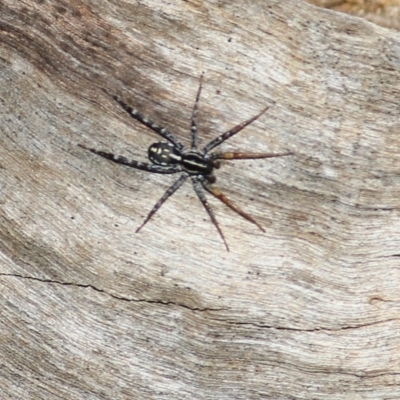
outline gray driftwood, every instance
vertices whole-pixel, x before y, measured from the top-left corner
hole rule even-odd
[[[400,399],[400,35],[354,17],[321,9],[298,1],[69,1],[4,1],[0,4],[0,307],[0,387],[2,399],[375,399]],[[225,162],[217,174],[219,187],[265,227],[265,234],[214,199],[209,199],[232,250],[228,254],[189,183],[179,190],[138,235],[135,230],[175,177],[150,174],[111,163],[76,146],[80,143],[145,161],[148,146],[159,138],[127,115],[111,97],[116,95],[175,132],[187,144],[192,106],[202,70],[205,74],[199,117],[202,144],[270,104],[270,111],[223,146],[227,149],[276,152],[292,151],[294,156],[269,160]]]

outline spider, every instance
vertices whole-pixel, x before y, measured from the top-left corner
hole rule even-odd
[[[216,152],[210,153],[210,151],[239,132],[257,119],[267,111],[269,107],[264,108],[261,112],[210,141],[203,149],[198,150],[198,135],[197,120],[199,100],[202,88],[203,73],[200,77],[200,81],[191,117],[191,148],[187,149],[168,129],[161,127],[142,115],[138,110],[127,105],[118,96],[113,96],[114,100],[137,121],[149,128],[167,141],[152,144],[148,149],[148,157],[151,164],[128,159],[122,156],[117,156],[111,153],[90,148],[82,144],[78,144],[80,147],[116,163],[153,173],[168,174],[182,173],[180,177],[173,185],[168,188],[164,194],[151,210],[141,225],[137,228],[136,233],[140,231],[170,196],[174,194],[190,176],[194,189],[226,247],[227,251],[230,251],[224,235],[204,193],[203,188],[237,213],[258,227],[261,231],[265,232],[262,226],[251,216],[245,212],[224,195],[220,190],[211,185],[216,182],[216,178],[213,174],[214,169],[220,168],[220,160],[251,159],[259,159],[286,156],[293,154],[289,152],[277,154],[265,153],[230,152]]]

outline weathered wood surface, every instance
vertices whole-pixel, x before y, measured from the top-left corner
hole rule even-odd
[[[363,18],[374,23],[384,27],[399,30],[400,28],[400,0],[304,0],[311,4],[337,11],[343,12]]]
[[[320,9],[298,1],[99,1],[4,1],[0,4],[0,258],[0,385],[3,399],[400,399],[400,36],[355,17]],[[265,226],[265,235],[214,199],[210,199],[232,251],[227,252],[189,183],[179,190],[139,234],[134,231],[176,176],[161,176],[119,166],[77,147],[81,143],[144,161],[148,146],[158,137],[128,117],[110,97],[115,93],[187,141],[192,106],[202,70],[205,74],[199,119],[203,143],[270,104],[269,112],[222,147],[258,151],[293,151],[295,156],[269,160],[226,162],[217,173],[219,187]]]

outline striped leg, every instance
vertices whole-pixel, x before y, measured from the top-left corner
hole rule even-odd
[[[291,155],[294,154],[290,152],[284,153],[252,153],[230,152],[220,152],[222,153],[217,152],[219,153],[214,153],[210,154],[210,159],[214,160],[221,159],[227,160],[240,159],[258,159],[278,157]]]
[[[195,150],[197,149],[198,141],[198,132],[197,123],[198,107],[202,86],[203,72],[200,77],[200,81],[199,86],[194,105],[191,120],[191,147],[194,151]]]
[[[228,139],[239,132],[257,119],[268,110],[269,106],[264,109],[260,113],[249,119],[241,123],[230,130],[226,132],[214,139],[210,142],[204,147],[203,152],[206,153],[218,146],[226,140]]]
[[[212,210],[202,189],[199,181],[196,177],[192,176],[192,178],[194,189],[197,195],[207,212],[214,225],[218,231],[226,247],[227,251],[229,251],[229,248],[221,229]]]
[[[219,188],[213,187],[206,181],[202,181],[203,186],[208,192],[212,194],[222,202],[225,204],[237,213],[246,219],[254,224],[263,232],[265,232],[265,231],[261,225],[252,217],[248,214],[246,213],[242,210],[222,193]]]
[[[125,165],[134,168],[146,171],[155,173],[170,174],[176,173],[181,171],[180,165],[166,166],[151,164],[140,162],[133,160],[129,161],[128,159],[122,156],[117,156],[111,153],[106,152],[97,150],[86,146],[82,144],[78,144],[78,146],[93,153],[103,157],[116,163]]]
[[[178,190],[180,186],[184,183],[188,176],[187,174],[182,174],[180,178],[169,188],[167,190],[161,198],[155,205],[152,210],[151,210],[142,224],[137,228],[136,233],[140,231],[143,227],[150,219],[161,207],[166,200]]]
[[[122,107],[126,111],[135,119],[155,132],[173,144],[177,148],[182,151],[184,148],[183,144],[167,129],[159,126],[155,123],[142,115],[138,110],[131,107],[125,103],[117,96],[113,96],[114,100],[116,100]]]

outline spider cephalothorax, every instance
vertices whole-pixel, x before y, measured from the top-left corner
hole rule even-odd
[[[212,185],[216,180],[212,170],[220,168],[220,160],[249,159],[258,159],[284,156],[293,154],[289,152],[280,154],[262,153],[220,152],[209,152],[237,133],[257,119],[268,110],[268,106],[258,114],[243,122],[209,142],[202,150],[197,150],[198,139],[196,119],[198,111],[198,107],[202,86],[202,75],[191,118],[191,149],[189,150],[167,129],[159,126],[144,116],[137,110],[132,108],[117,97],[113,97],[132,117],[155,132],[169,142],[153,143],[148,150],[148,156],[151,164],[126,159],[125,157],[87,147],[81,144],[79,146],[114,162],[138,169],[150,172],[166,174],[181,173],[180,177],[164,194],[151,210],[141,225],[137,228],[136,233],[143,227],[169,197],[190,177],[195,191],[219,233],[228,251],[228,245],[218,223],[202,189],[205,189],[233,210],[249,221],[256,225],[263,233],[264,230],[253,217],[243,211],[223,194],[220,190]]]
[[[148,159],[154,164],[165,166],[179,164],[182,166],[182,170],[190,175],[203,175],[207,177],[211,175],[214,168],[220,168],[220,162],[209,157],[197,151],[188,151],[184,150],[182,151],[178,149],[171,143],[159,142],[151,145],[148,151]]]

